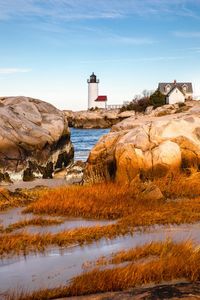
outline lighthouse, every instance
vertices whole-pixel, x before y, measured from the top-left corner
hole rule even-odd
[[[99,96],[99,88],[98,90],[99,79],[97,79],[97,77],[93,72],[89,79],[87,80],[88,84],[88,109],[95,108],[100,108],[104,109],[106,108],[107,96]]]

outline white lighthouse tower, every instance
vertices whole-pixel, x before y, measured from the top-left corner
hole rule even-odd
[[[88,109],[94,108],[96,107],[105,109],[106,107],[107,96],[99,96],[99,88],[98,90],[99,79],[97,79],[97,77],[93,72],[89,79],[87,80],[88,84]]]

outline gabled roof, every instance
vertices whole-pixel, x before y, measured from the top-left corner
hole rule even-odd
[[[182,90],[182,89],[175,85],[169,92],[166,96],[169,96],[171,93],[172,95],[172,93],[176,88],[185,96]]]
[[[99,96],[98,97],[95,101],[97,102],[100,101],[100,102],[107,101],[107,96],[103,95]]]
[[[161,93],[166,94],[165,87],[168,85],[170,85],[172,89],[175,85],[176,86],[181,90],[184,85],[187,85],[187,93],[193,93],[192,83],[190,82],[175,82],[177,83],[171,82],[166,82],[162,83],[159,83],[158,88]]]

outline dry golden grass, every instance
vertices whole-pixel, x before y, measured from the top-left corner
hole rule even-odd
[[[109,219],[114,219],[118,218],[122,216],[122,210],[128,212],[132,205],[132,198],[136,198],[137,192],[134,188],[131,192],[127,192],[127,188],[123,186],[117,186],[111,183],[107,184],[105,183],[103,184],[94,185],[88,186],[75,186],[59,188],[49,191],[44,192],[40,199],[34,202],[27,207],[23,212],[32,212],[38,214],[44,214],[44,213],[78,217],[93,218],[100,219],[104,218]]]
[[[183,249],[181,247],[178,252],[171,251],[166,255],[150,261],[135,264],[131,263],[125,266],[110,269],[100,270],[97,269],[77,277],[73,281],[66,291],[66,296],[73,296],[85,294],[99,293],[101,292],[123,290],[139,285],[151,283],[159,283],[163,281],[171,281],[175,279],[180,279],[184,278],[191,281],[195,281],[200,279],[200,269],[199,264],[200,258],[200,254],[192,251],[189,246]]]
[[[2,211],[8,208],[13,207],[23,206],[28,204],[35,200],[39,197],[42,192],[43,191],[39,189],[37,190],[23,190],[14,192],[10,192],[10,191],[4,188],[0,188],[0,211]]]
[[[32,212],[38,214],[48,214],[100,219],[116,219],[130,215],[138,207],[154,208],[164,202],[162,201],[153,203],[154,201],[143,202],[141,190],[143,188],[143,184],[136,180],[131,186],[125,185],[117,185],[113,183],[107,183],[85,186],[75,186],[59,188],[48,191],[42,193],[38,200],[30,204],[23,212]],[[158,186],[166,198],[187,198],[191,199],[200,196],[200,184],[199,186],[200,177],[189,178],[183,175],[178,174],[175,176],[167,176],[160,179],[156,179],[152,182]]]
[[[160,189],[167,199],[168,198],[182,198],[180,197],[193,198],[199,196],[200,196],[200,184],[199,186],[200,178],[200,172],[196,172],[196,171],[192,169],[188,169],[190,176],[185,175],[187,174],[182,173],[168,174],[167,176],[153,179],[153,181],[152,182],[156,184]]]
[[[75,186],[59,188],[48,191],[43,191],[39,199],[33,202],[26,208],[26,212],[40,213],[78,217],[100,218],[113,220],[118,219],[115,224],[104,226],[96,226],[92,228],[81,228],[54,234],[29,234],[27,233],[3,235],[0,236],[0,255],[20,253],[20,252],[27,253],[31,251],[40,251],[51,245],[65,246],[88,243],[99,240],[104,237],[110,239],[124,234],[134,233],[137,227],[141,227],[159,224],[171,224],[192,223],[200,221],[200,198],[199,194],[200,186],[196,181],[182,176],[178,176],[173,180],[169,177],[158,179],[155,182],[168,197],[174,197],[175,193],[177,197],[189,197],[178,201],[166,200],[152,200],[144,201],[141,197],[141,193],[137,182],[131,186],[119,186],[112,183],[89,186]]]
[[[120,291],[124,290],[145,284],[154,283],[158,284],[164,281],[171,281],[177,279],[185,279],[189,281],[196,281],[200,280],[200,252],[199,248],[193,246],[191,242],[174,243],[170,241],[147,244],[143,246],[132,249],[126,252],[116,254],[113,258],[115,263],[118,263],[128,261],[129,263],[120,267],[101,269],[95,269],[89,272],[76,277],[72,281],[69,286],[57,288],[58,289],[45,290],[26,295],[22,293],[16,297],[9,298],[7,299],[24,300],[38,300],[51,299],[68,296],[73,296],[86,295],[111,291]],[[152,253],[157,257],[153,259],[135,262],[135,259],[152,257]]]
[[[113,183],[106,183],[88,186],[76,186],[59,188],[48,191],[40,191],[38,200],[33,196],[32,200],[28,200],[29,204],[25,211],[40,214],[60,215],[76,217],[117,220],[115,224],[104,226],[98,226],[87,228],[80,228],[53,234],[30,234],[26,233],[14,234],[0,234],[0,256],[24,253],[25,255],[31,251],[44,251],[49,245],[65,246],[88,243],[99,240],[104,237],[109,239],[134,232],[138,227],[159,224],[171,224],[192,223],[200,221],[200,193],[199,174],[188,177],[181,175],[169,176],[152,181],[158,186],[164,195],[166,199],[144,201],[141,196],[142,185],[136,181],[129,186],[120,186]],[[24,300],[51,299],[58,297],[82,295],[101,292],[122,290],[139,285],[153,282],[156,283],[184,278],[191,281],[200,280],[200,253],[198,249],[193,247],[190,242],[177,244],[168,241],[164,243],[154,243],[119,253],[105,263],[119,264],[125,262],[127,264],[109,269],[96,269],[74,278],[70,285],[66,287],[37,292],[29,295],[22,293],[17,296],[12,295],[10,299]],[[19,202],[13,201],[14,205]]]
[[[91,261],[84,263],[82,267],[86,270],[91,268],[95,266],[101,266],[115,264],[120,264],[126,262],[135,262],[138,260],[149,258],[158,257],[158,256],[162,257],[166,256],[170,252],[174,252],[172,253],[178,252],[181,246],[181,243],[177,244],[173,242],[169,239],[167,239],[166,242],[159,242],[161,241],[147,243],[142,246],[140,246],[127,250],[123,250],[114,254],[110,257],[105,257],[105,256],[98,258],[95,262]],[[184,242],[182,244],[185,248],[187,244],[188,243]],[[189,241],[188,244],[189,246]]]
[[[11,232],[15,230],[23,228],[27,226],[43,226],[60,225],[62,222],[63,224],[63,221],[58,219],[53,219],[47,218],[38,217],[31,219],[27,220],[23,220],[9,225],[8,227],[3,230],[2,231],[2,232],[7,233]]]
[[[66,246],[77,244],[81,245],[87,243],[100,240],[102,238],[112,239],[118,236],[127,234],[134,233],[138,226],[148,226],[158,224],[170,224],[193,223],[200,220],[200,198],[196,198],[191,200],[185,200],[177,202],[153,202],[151,203],[133,202],[133,208],[130,208],[129,214],[118,220],[115,224],[103,226],[98,226],[87,228],[80,228],[53,234],[27,234],[29,233],[11,234],[7,235],[3,233],[0,237],[0,256],[11,253],[12,254],[23,252],[23,253],[27,253],[31,251],[38,251],[45,250],[46,247],[51,245]]]
[[[104,237],[110,239],[116,236],[121,234],[125,234],[124,228],[121,228],[117,225],[110,225],[106,226],[99,226],[84,228],[80,228],[53,234],[52,233],[38,234],[19,233],[17,234],[0,234],[0,258],[8,254],[27,254],[31,251],[44,251],[46,247],[51,245],[64,246],[76,245],[77,244],[81,245],[85,243],[90,243],[98,240]],[[125,232],[128,232],[127,228]]]

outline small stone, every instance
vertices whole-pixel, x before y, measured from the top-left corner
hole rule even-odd
[[[154,184],[151,183],[146,186],[146,187],[141,193],[140,198],[143,200],[147,200],[145,201],[152,200],[160,200],[164,198],[163,194],[162,193],[158,187]]]

